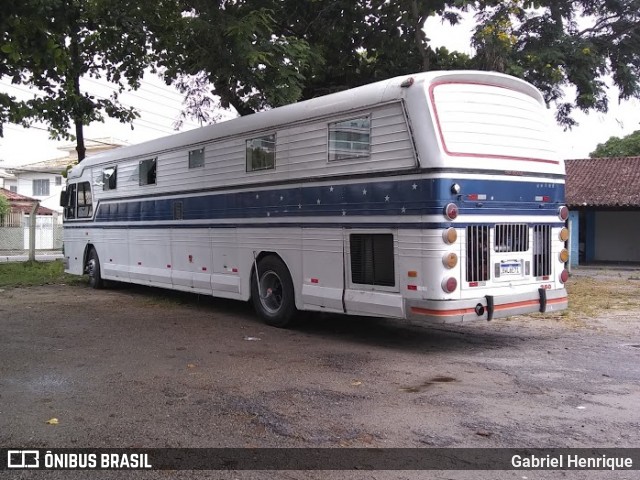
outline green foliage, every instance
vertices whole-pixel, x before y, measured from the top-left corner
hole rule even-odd
[[[596,149],[588,155],[592,158],[615,157],[640,156],[640,129],[631,134],[621,138],[617,137],[612,137],[604,143],[598,144]]]
[[[0,263],[0,287],[10,287],[40,285],[47,284],[70,283],[82,283],[82,277],[65,274],[62,261],[58,260],[51,262],[28,262],[6,263]]]
[[[34,90],[33,98],[21,101],[7,93],[0,93],[0,122],[21,123],[26,126],[38,121],[48,124],[52,138],[73,139],[72,126],[78,141],[78,151],[81,160],[84,155],[82,127],[96,121],[103,121],[106,115],[128,123],[138,116],[134,110],[119,104],[118,95],[127,88],[136,89],[146,67],[151,64],[152,28],[160,22],[157,12],[162,12],[163,2],[133,2],[122,0],[5,0],[0,17],[1,32],[0,37],[0,74],[9,77],[14,85],[22,85]],[[81,83],[89,77],[107,79],[118,88],[108,99],[91,95],[81,88]]]
[[[10,212],[10,207],[9,203],[7,199],[4,195],[0,194],[0,221],[6,215]]]
[[[608,108],[608,89],[604,79],[609,75],[618,89],[620,100],[640,96],[640,0],[611,0],[600,2],[589,0],[552,0],[536,1],[510,0],[508,1],[481,1],[476,18],[478,22],[473,40],[477,53],[473,61],[476,68],[496,70],[518,76],[536,85],[543,93],[547,102],[557,105],[557,121],[566,127],[576,125],[571,115],[576,107],[584,111],[594,110],[605,113]],[[576,91],[574,98],[565,98],[566,91]]]

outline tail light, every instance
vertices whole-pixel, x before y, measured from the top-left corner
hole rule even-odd
[[[569,259],[569,253],[567,249],[562,249],[559,254],[559,258],[562,263],[566,263]]]
[[[561,273],[559,278],[560,282],[564,284],[565,283],[568,281],[569,275],[569,273],[565,268]]]
[[[560,219],[560,220],[565,221],[568,219],[569,215],[569,211],[568,207],[564,206],[561,206],[558,210],[558,215]]]
[[[451,293],[455,291],[457,287],[457,279],[454,277],[451,277],[443,279],[442,284],[442,288],[445,293]]]
[[[457,238],[457,232],[455,228],[451,227],[450,227],[443,231],[443,238],[444,242],[448,244],[452,244],[456,242]]]
[[[451,203],[447,204],[444,210],[444,216],[450,220],[453,220],[457,218],[458,214],[458,207],[454,203]]]
[[[564,242],[566,242],[569,238],[569,230],[565,227],[563,227],[560,231],[559,235],[559,239]]]
[[[443,263],[444,266],[449,269],[453,268],[457,265],[458,261],[458,257],[457,257],[456,253],[450,252],[451,253],[446,253],[444,254],[442,259]]]

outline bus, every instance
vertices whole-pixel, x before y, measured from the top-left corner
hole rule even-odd
[[[566,309],[568,210],[564,203],[564,165],[554,147],[553,125],[540,92],[529,83],[503,74],[477,71],[441,71],[402,76],[92,156],[70,169],[61,201],[64,211],[64,271],[79,275],[88,274],[90,287],[101,288],[105,281],[127,282],[253,302],[256,311],[269,325],[285,327],[299,310],[441,322],[456,322]]]

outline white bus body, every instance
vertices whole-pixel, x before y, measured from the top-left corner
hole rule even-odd
[[[423,73],[388,80],[129,147],[119,148],[86,159],[69,171],[65,196],[64,250],[67,273],[89,273],[91,286],[100,287],[103,279],[155,286],[247,301],[251,298],[258,312],[270,324],[284,326],[297,309],[400,318],[418,318],[438,322],[484,319],[567,308],[565,231],[564,164],[555,152],[550,122],[540,93],[528,83],[502,74],[464,71]]]

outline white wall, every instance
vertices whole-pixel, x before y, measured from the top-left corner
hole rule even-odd
[[[619,211],[615,212],[596,212],[595,225],[595,261],[640,262],[640,211],[623,212]]]

